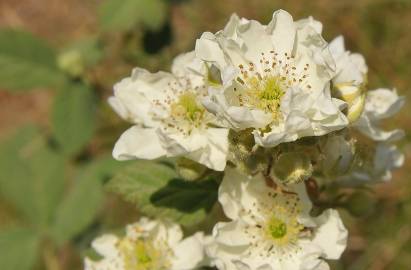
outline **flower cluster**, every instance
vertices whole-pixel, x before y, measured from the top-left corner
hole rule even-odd
[[[322,24],[311,17],[296,21],[284,10],[274,12],[272,19],[267,25],[233,15],[223,29],[215,33],[205,32],[197,41],[194,51],[178,56],[173,64],[171,73],[163,72],[154,73],[138,68],[114,87],[114,95],[108,102],[121,117],[133,123],[132,127],[123,133],[113,149],[113,156],[119,160],[171,157],[192,161],[195,170],[221,172],[224,176],[219,188],[218,199],[225,216],[225,222],[217,221],[209,237],[199,233],[182,240],[182,232],[177,225],[164,221],[150,221],[145,219],[127,228],[127,235],[123,238],[108,235],[95,240],[92,245],[104,258],[97,262],[86,259],[86,270],[124,270],[195,269],[207,265],[222,270],[294,270],[329,269],[326,260],[339,259],[346,246],[348,233],[335,209],[321,209],[316,205],[319,192],[331,184],[352,187],[389,180],[393,169],[403,165],[403,156],[393,144],[404,135],[402,130],[386,131],[380,127],[381,121],[397,113],[405,101],[395,90],[383,89],[369,90],[367,86],[367,66],[362,55],[345,50],[343,36],[328,42],[322,37]]]

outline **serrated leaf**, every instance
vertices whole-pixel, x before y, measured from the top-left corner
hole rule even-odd
[[[96,100],[94,91],[87,86],[81,83],[71,83],[60,90],[53,106],[52,117],[52,129],[56,140],[66,155],[72,155],[77,153],[88,143],[92,136],[95,128]]]
[[[156,216],[166,216],[179,222],[183,225],[191,225],[200,222],[206,215],[212,200],[214,202],[216,197],[215,190],[211,191],[211,184],[209,183],[199,185],[187,183],[188,185],[182,184],[182,180],[178,179],[177,174],[174,169],[167,165],[146,161],[138,161],[123,169],[108,183],[107,188],[111,191],[121,195],[124,199],[137,205],[141,211],[149,215]],[[194,192],[196,196],[189,195],[189,188],[193,188]],[[199,192],[199,189],[206,187],[209,188]],[[195,197],[200,194],[201,198]]]
[[[0,31],[0,87],[12,90],[26,90],[38,87],[46,87],[55,86],[63,82],[65,78],[63,74],[57,69],[54,51],[47,46],[41,39],[35,37],[31,34],[26,32],[8,29]]]
[[[111,157],[110,157],[97,160],[85,167],[77,179],[76,179],[72,188],[62,202],[57,210],[56,220],[53,226],[53,235],[55,240],[59,243],[63,243],[72,238],[84,230],[95,218],[98,211],[102,207],[103,193],[103,181],[110,178],[115,173],[117,169],[123,167],[123,163],[115,160]]]
[[[13,229],[2,231],[0,231],[0,265],[2,269],[13,270],[30,270],[34,264],[38,256],[37,252],[37,248],[39,244],[39,237],[35,233],[35,232],[28,229],[22,228],[13,228]]]
[[[100,19],[102,27],[105,30],[124,31],[129,30],[139,22],[144,24],[151,29],[155,30],[162,26],[166,18],[166,4],[161,0],[125,0],[121,1],[115,0],[107,0],[100,6]]]
[[[0,185],[0,194],[7,200],[29,220],[33,224],[41,228],[47,228],[64,188],[64,159],[49,147],[46,140],[36,128],[31,126],[21,129],[17,134],[0,145],[0,168],[1,172]]]

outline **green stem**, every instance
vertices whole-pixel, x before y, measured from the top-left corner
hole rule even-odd
[[[43,253],[43,257],[45,265],[47,270],[62,270],[59,262],[58,257],[56,253],[56,249],[50,244],[46,244],[44,247]]]

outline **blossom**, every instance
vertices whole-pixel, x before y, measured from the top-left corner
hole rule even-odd
[[[85,260],[85,270],[185,270],[196,269],[204,264],[206,261],[203,245],[206,240],[205,236],[201,233],[197,233],[190,237],[183,239],[183,234],[181,228],[176,224],[166,221],[150,220],[146,218],[142,218],[139,222],[127,226],[126,231],[126,236],[122,238],[110,234],[104,235],[94,240],[92,244],[93,248],[103,257],[100,261],[93,261],[87,257]]]
[[[340,111],[345,104],[341,100],[330,97],[330,81],[335,73],[335,64],[326,42],[318,31],[321,31],[321,24],[310,18],[300,21],[294,22],[290,14],[282,10],[274,12],[272,21],[267,25],[263,25],[256,21],[246,19],[233,15],[224,29],[214,34],[208,32],[203,34],[196,44],[196,56],[208,64],[209,69],[218,70],[219,78],[218,83],[209,86],[208,93],[203,102],[206,108],[215,115],[227,126],[237,131],[252,128],[256,143],[265,147],[273,147],[283,142],[290,142],[306,136],[320,136],[343,128],[348,124],[348,120]]]
[[[360,116],[363,110],[365,101],[365,93],[367,81],[367,76],[368,68],[362,55],[357,53],[352,53],[346,50],[344,44],[344,38],[341,35],[332,41],[329,46],[331,54],[335,61],[336,65],[336,74],[332,80],[333,86],[333,95],[343,100],[347,103],[347,109],[346,114],[350,122],[355,122]]]
[[[399,151],[395,145],[391,145],[383,142],[380,142],[373,146],[363,146],[358,150],[357,157],[357,161],[348,174],[337,178],[338,181],[343,181],[349,184],[354,185],[362,184],[366,182],[370,182],[389,181],[392,177],[392,170],[393,170],[402,166],[404,162],[404,155]]]
[[[114,147],[113,156],[119,160],[124,160],[136,158],[147,159],[153,159],[165,156],[183,156],[200,163],[212,169],[221,171],[225,167],[228,148],[228,129],[216,127],[215,117],[204,109],[200,101],[205,94],[206,88],[206,67],[196,60],[193,52],[176,57],[172,69],[172,73],[160,72],[154,74],[139,68],[134,69],[131,76],[114,85],[114,96],[109,99],[109,103],[122,118],[131,121],[135,125],[122,134]]]
[[[253,177],[247,176],[234,169],[228,169],[219,190],[219,200],[227,217],[233,221],[217,223],[213,230],[214,242],[207,247],[207,252],[219,270],[232,270],[236,269],[249,270],[260,270],[329,269],[327,263],[322,259],[338,259],[346,247],[347,231],[342,223],[337,211],[331,209],[327,210],[317,217],[310,217],[311,204],[305,190],[304,184],[296,184],[286,191],[279,191],[268,187],[262,174]]]
[[[398,96],[396,90],[391,90],[381,88],[367,92],[365,106],[364,110],[359,119],[354,125],[359,131],[368,137],[376,141],[381,141],[390,142],[401,139],[404,135],[404,131],[400,129],[396,129],[391,131],[384,131],[379,126],[381,120],[389,118],[396,114],[402,107],[405,101],[404,97]]]

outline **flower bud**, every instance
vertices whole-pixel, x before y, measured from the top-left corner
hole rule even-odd
[[[287,184],[292,184],[301,182],[306,180],[312,175],[313,169],[310,158],[305,154],[301,152],[290,152],[286,153],[281,153],[274,165],[273,169],[276,176],[282,183]]]
[[[176,166],[176,170],[179,175],[179,176],[188,181],[193,181],[197,180],[203,176],[207,169],[208,168],[198,163],[188,159],[184,158],[178,158]]]
[[[58,65],[62,70],[68,74],[73,77],[78,77],[83,74],[85,68],[82,56],[80,52],[76,50],[69,50],[67,51],[62,53],[58,56],[57,61]]]
[[[323,153],[324,155],[321,163],[322,170],[325,175],[332,178],[333,177],[340,176],[346,174],[351,169],[355,156],[355,146],[353,141],[349,141],[345,139],[343,135],[335,135],[327,138],[327,140],[323,148]]]
[[[350,123],[355,122],[361,115],[363,111],[365,103],[365,92],[364,88],[365,83],[359,85],[355,85],[351,83],[341,83],[334,85],[334,92],[336,96],[346,102],[347,106],[346,115]]]

